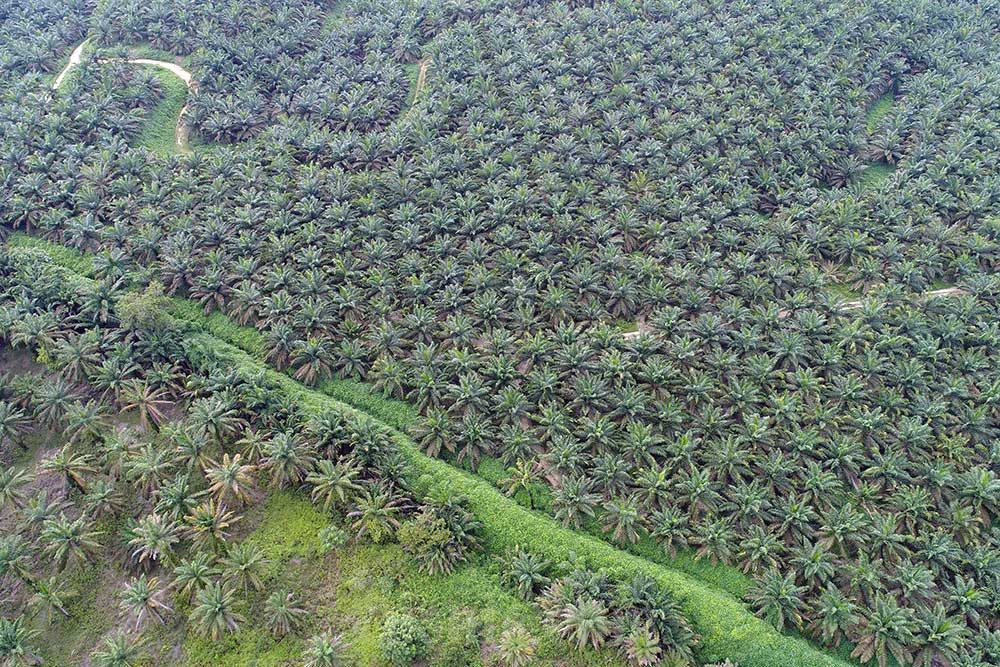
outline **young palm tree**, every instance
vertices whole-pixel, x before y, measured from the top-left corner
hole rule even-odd
[[[161,623],[165,622],[164,615],[171,613],[172,609],[162,599],[163,593],[159,588],[159,581],[156,577],[148,578],[143,574],[125,585],[119,595],[121,609],[134,620],[134,631],[138,632],[141,627],[151,618]]]
[[[11,466],[0,469],[0,513],[7,507],[20,508],[24,506],[26,499],[23,489],[34,479],[24,470]]]
[[[200,631],[217,642],[224,633],[237,631],[241,623],[245,622],[244,617],[235,610],[233,591],[222,587],[219,583],[211,583],[197,593],[195,605],[191,613],[191,617]]]
[[[810,623],[809,628],[814,637],[821,639],[827,646],[835,647],[840,645],[844,637],[853,634],[859,621],[856,611],[856,605],[830,582],[814,604],[814,620]]]
[[[307,476],[306,482],[314,486],[311,495],[313,502],[323,501],[323,511],[328,513],[335,503],[345,504],[354,497],[354,494],[363,488],[355,481],[360,473],[359,468],[350,461],[333,462],[325,459],[317,461],[314,471]]]
[[[251,588],[258,591],[263,589],[264,585],[258,571],[268,562],[265,558],[262,550],[256,546],[245,542],[231,547],[228,552],[220,562],[222,573],[222,580],[226,585],[240,587],[245,595]]]
[[[69,520],[62,512],[59,517],[45,521],[40,537],[45,553],[54,558],[58,570],[64,570],[70,563],[82,563],[92,559],[100,548],[97,538],[102,534],[98,531],[92,531],[87,517],[83,515],[74,520]]]
[[[23,411],[13,404],[5,400],[0,400],[0,450],[15,444],[24,449],[25,447],[22,438],[30,426],[30,421]]]
[[[562,609],[559,617],[560,621],[557,629],[560,635],[574,643],[579,651],[589,645],[596,650],[601,648],[611,631],[611,620],[606,606],[602,602],[589,598],[583,598],[568,604]]]
[[[53,576],[46,580],[35,580],[34,585],[34,592],[28,601],[28,607],[43,626],[49,626],[56,611],[68,619],[70,615],[65,607],[71,599],[76,596],[76,591],[62,589],[62,583],[57,576]]]
[[[305,340],[297,341],[292,348],[291,364],[294,369],[294,377],[303,382],[310,385],[316,384],[317,380],[330,374],[333,361],[332,356],[326,344],[322,339],[311,337]]]
[[[238,453],[232,456],[226,452],[218,463],[211,462],[204,472],[209,483],[208,491],[217,502],[231,502],[237,506],[251,502],[256,497],[254,477],[255,466],[244,463],[242,455]]]
[[[325,632],[309,638],[304,655],[306,659],[303,667],[340,667],[345,664],[345,654],[349,647],[343,640],[342,635],[336,635],[330,632]]]
[[[506,584],[513,586],[524,600],[531,600],[537,595],[537,591],[542,587],[548,585],[550,580],[546,573],[550,569],[551,563],[532,553],[517,546],[510,558],[504,560],[504,568],[502,574]]]
[[[32,643],[39,633],[23,625],[21,618],[10,619],[0,617],[0,664],[12,667],[28,667],[41,664],[42,661]]]
[[[534,660],[537,650],[537,640],[524,628],[518,625],[505,630],[498,639],[496,648],[498,661],[505,667],[526,667]]]
[[[518,492],[523,490],[527,496],[529,504],[529,509],[534,509],[534,501],[533,490],[535,485],[541,481],[541,471],[536,461],[531,461],[524,459],[519,459],[511,470],[509,476],[498,481],[498,486],[510,497],[514,497]]]
[[[146,656],[143,639],[122,632],[105,637],[103,646],[91,655],[91,664],[97,667],[137,667]]]
[[[789,623],[796,627],[800,626],[802,621],[802,612],[805,608],[805,604],[802,599],[805,589],[794,584],[794,574],[790,572],[783,575],[776,570],[769,570],[756,580],[754,588],[747,596],[756,613],[762,616],[779,630],[784,629],[785,625]]]
[[[917,626],[911,611],[898,605],[894,598],[878,595],[875,600],[874,609],[862,615],[859,635],[855,649],[851,655],[863,663],[875,660],[879,667],[886,667],[891,656],[900,664],[906,665],[912,661],[912,644]]]
[[[402,510],[404,502],[402,498],[395,498],[390,490],[383,486],[369,485],[355,502],[354,509],[347,514],[347,518],[353,519],[352,527],[358,540],[368,537],[375,543],[379,544],[392,539],[400,525],[398,517]]]
[[[578,477],[566,477],[553,493],[553,505],[555,518],[563,523],[563,525],[579,529],[584,521],[595,516],[595,509],[600,501],[600,496],[592,491],[591,481]]]
[[[151,568],[159,564],[166,564],[171,561],[174,547],[180,540],[180,529],[176,522],[166,517],[155,513],[146,516],[139,520],[131,530],[133,536],[127,543],[132,549],[132,559],[142,567]]]
[[[302,619],[308,612],[299,606],[293,593],[276,591],[269,596],[265,604],[265,612],[266,622],[273,634],[279,637],[289,634],[299,627]]]
[[[166,420],[165,410],[172,404],[167,398],[166,392],[140,380],[129,380],[123,385],[121,393],[121,412],[123,413],[135,411],[138,415],[140,424],[143,430],[149,431],[157,427]]]
[[[68,445],[64,445],[61,449],[51,456],[41,462],[41,468],[46,471],[56,473],[61,476],[67,488],[74,488],[85,495],[87,491],[87,476],[96,474],[97,470],[91,463],[91,458],[85,454],[74,454]]]
[[[647,624],[632,629],[622,640],[622,648],[627,658],[631,663],[641,667],[657,664],[660,660],[662,649],[659,635]]]
[[[30,586],[35,587],[35,580],[31,575],[29,557],[32,555],[28,545],[21,536],[14,532],[0,536],[0,579],[9,576],[22,580]]]
[[[184,600],[189,601],[201,590],[210,584],[222,572],[213,564],[211,555],[205,553],[197,553],[188,560],[184,561],[174,568],[174,578],[171,585],[176,589],[179,597]]]
[[[188,414],[188,419],[195,428],[201,430],[217,444],[224,444],[228,439],[237,435],[245,427],[246,423],[233,403],[224,396],[219,395],[208,397],[200,398],[192,402]]]
[[[191,536],[195,547],[199,549],[206,548],[217,550],[228,540],[231,526],[241,518],[227,509],[225,505],[211,500],[199,505],[184,517],[184,521]]]
[[[299,485],[306,477],[315,460],[312,448],[309,444],[292,431],[282,431],[277,433],[264,444],[263,450],[264,458],[261,467],[271,475],[272,483],[279,488],[285,488],[288,484]]]

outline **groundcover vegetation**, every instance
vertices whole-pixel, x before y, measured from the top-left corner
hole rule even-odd
[[[264,644],[274,660],[525,664],[563,653],[581,661],[681,664],[729,659],[742,665],[888,664],[966,667],[1000,663],[997,239],[1000,234],[1000,6],[995,2],[810,1],[476,2],[81,2],[56,1],[0,7],[0,223],[14,235],[4,257],[4,364],[11,376],[1,404],[4,542],[2,656],[13,661],[62,626],[74,656],[150,654],[160,661],[211,655],[179,633],[227,636],[241,656]],[[323,579],[271,580],[249,537],[223,535],[245,504],[278,490],[309,494],[326,517],[324,552],[293,556],[304,569],[342,554],[346,565],[366,543],[392,543],[432,582],[473,568],[491,590],[520,599],[518,627],[502,633],[498,617],[462,639],[435,626],[444,597],[428,594],[374,624],[345,613],[319,617]],[[182,58],[195,79],[184,100],[191,152],[169,149],[181,101],[176,81],[101,54],[120,52]],[[61,592],[96,578],[120,593],[88,601],[103,620],[86,632]],[[91,45],[56,91],[51,84],[77,44]],[[160,505],[177,491],[185,474],[192,505]],[[120,644],[136,626],[158,646]],[[52,571],[25,564],[36,553],[50,554]]]

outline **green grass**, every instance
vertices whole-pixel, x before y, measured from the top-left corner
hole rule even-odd
[[[818,649],[801,638],[784,635],[754,615],[733,595],[681,571],[621,550],[598,538],[562,527],[549,517],[529,510],[503,495],[487,481],[440,460],[426,457],[406,435],[369,415],[318,391],[306,387],[270,367],[241,349],[207,333],[194,333],[188,336],[185,348],[195,365],[210,357],[250,377],[261,378],[284,392],[306,413],[318,414],[335,411],[363,420],[373,420],[385,429],[418,478],[417,486],[424,494],[441,485],[466,496],[475,515],[482,523],[488,553],[500,553],[519,545],[554,561],[563,561],[571,552],[583,557],[590,566],[607,571],[614,579],[625,580],[641,572],[655,579],[678,599],[702,638],[701,660],[707,662],[729,658],[744,667],[844,667],[848,662]],[[77,276],[67,276],[67,281],[83,281]]]
[[[857,181],[863,189],[872,188],[879,186],[891,176],[896,170],[896,166],[883,162],[870,163]]]
[[[55,263],[81,276],[89,278],[93,276],[93,262],[92,257],[77,250],[20,232],[14,232],[8,236],[6,243],[8,247],[39,251],[47,255]]]
[[[179,154],[183,151],[176,141],[176,128],[179,116],[187,98],[187,86],[182,80],[173,74],[160,68],[151,66],[149,69],[160,82],[165,95],[148,112],[140,131],[134,140],[135,144],[149,149],[163,155]]]
[[[828,291],[846,301],[857,300],[862,298],[862,294],[852,289],[846,283],[833,283],[827,286]]]
[[[324,34],[330,32],[336,25],[340,23],[346,14],[348,5],[348,0],[334,0],[330,5],[325,16],[321,30]]]
[[[633,333],[639,331],[639,324],[633,320],[618,319],[613,324],[615,330],[621,333]]]
[[[876,100],[868,109],[865,116],[865,123],[866,129],[869,134],[874,132],[878,127],[881,122],[892,109],[894,102],[894,96],[892,91],[886,93]]]
[[[414,103],[416,99],[419,76],[420,63],[413,63],[404,65],[408,80],[408,92],[406,101],[404,106],[404,110],[408,110]]]
[[[500,584],[494,563],[488,558],[462,566],[448,576],[431,576],[421,573],[399,545],[351,545],[324,557],[318,533],[330,520],[306,499],[305,494],[283,491],[271,495],[263,506],[263,520],[245,540],[261,547],[270,562],[265,571],[266,590],[294,590],[309,607],[310,615],[304,635],[328,629],[343,633],[350,646],[347,664],[376,667],[383,664],[379,650],[379,632],[384,618],[393,613],[408,613],[419,617],[431,634],[429,665],[481,666],[481,642],[493,642],[506,627],[518,622],[539,639],[538,664],[590,667],[622,664],[611,652],[573,654],[565,661],[568,646],[540,624],[540,615],[533,605],[518,598]],[[210,666],[255,667],[297,664],[305,644],[301,638],[275,639],[258,622],[260,614],[251,614],[242,630],[217,642],[189,634],[184,643],[185,667],[206,667]]]

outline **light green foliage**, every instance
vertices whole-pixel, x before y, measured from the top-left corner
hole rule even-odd
[[[134,140],[135,145],[141,146],[163,155],[170,155],[182,152],[176,141],[176,128],[180,112],[187,98],[187,86],[183,81],[173,74],[158,67],[150,67],[151,72],[159,81],[164,93],[162,98],[148,111],[141,130]],[[144,55],[140,57],[157,57]]]
[[[260,548],[268,562],[262,569],[265,579],[273,579],[289,566],[291,559],[318,558],[325,551],[321,536],[322,531],[327,527],[328,519],[307,500],[292,493],[274,493],[268,498],[264,507],[264,521],[246,539],[246,543]]]
[[[10,248],[34,249],[44,252],[55,263],[75,273],[85,277],[93,277],[93,261],[91,257],[74,249],[19,232],[15,232],[9,236],[6,243]]]
[[[881,122],[892,109],[894,102],[894,97],[892,91],[886,93],[873,103],[866,113],[865,120],[866,130],[870,133],[874,132],[878,127]]]
[[[161,331],[175,325],[177,320],[168,313],[169,300],[164,294],[162,283],[154,282],[149,285],[142,292],[129,292],[120,299],[116,305],[116,311],[120,319],[123,328],[135,330],[146,330]]]
[[[409,615],[402,614],[388,617],[383,624],[379,638],[381,651],[386,660],[394,667],[409,667],[416,659],[426,657],[429,638],[427,631],[417,619]]]

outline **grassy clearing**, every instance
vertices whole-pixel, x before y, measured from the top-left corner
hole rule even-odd
[[[404,65],[408,80],[408,93],[404,109],[409,109],[415,102],[418,91],[418,84],[420,76],[420,63],[413,63]]]
[[[388,430],[388,434],[416,475],[419,489],[425,493],[442,486],[469,499],[470,508],[482,523],[488,553],[502,553],[519,545],[558,563],[574,552],[592,567],[603,569],[614,579],[623,581],[640,572],[656,580],[677,598],[702,638],[702,646],[699,657],[705,663],[729,658],[744,667],[845,667],[849,662],[817,648],[804,639],[779,633],[769,624],[753,615],[735,596],[683,572],[621,550],[601,539],[560,526],[549,517],[527,509],[502,494],[489,482],[440,460],[426,457],[406,435],[369,415],[318,391],[306,387],[239,348],[207,333],[189,335],[186,350],[195,362],[209,358],[220,361],[240,372],[275,385],[307,412],[319,413],[334,411],[363,420],[372,420]],[[44,247],[45,242],[34,244],[38,248]]]
[[[891,111],[894,104],[894,96],[892,91],[890,90],[875,101],[868,109],[865,116],[865,123],[866,129],[869,134],[873,133],[878,127],[881,122],[888,114]]]
[[[566,657],[566,645],[540,624],[538,611],[529,603],[518,599],[501,586],[491,562],[473,562],[444,577],[421,574],[398,545],[351,545],[324,556],[318,533],[330,520],[301,494],[285,491],[271,495],[263,508],[263,521],[245,540],[261,547],[270,563],[264,572],[267,590],[293,590],[307,603],[310,613],[306,634],[329,629],[343,633],[350,646],[346,664],[373,667],[384,664],[379,651],[379,632],[384,618],[393,613],[409,613],[420,619],[432,634],[428,664],[462,666],[483,665],[483,647],[491,644],[507,626],[519,622],[540,640],[537,664],[582,667],[622,664],[610,653],[587,652]],[[184,642],[185,667],[229,666],[234,667],[257,667],[295,664],[305,644],[301,638],[274,639],[256,620],[260,615],[255,613],[241,631],[216,643],[190,634]]]
[[[139,133],[135,139],[135,143],[163,155],[171,155],[183,152],[176,140],[176,129],[180,113],[187,99],[187,85],[175,75],[156,67],[150,67],[152,72],[162,85],[164,93],[163,98],[147,112],[147,116]]]
[[[870,163],[858,179],[859,186],[865,189],[877,187],[886,181],[896,171],[897,167],[884,162]]]
[[[338,25],[346,15],[348,4],[348,0],[334,0],[330,5],[325,16],[321,30],[323,34],[328,33]]]
[[[846,301],[858,300],[862,298],[863,294],[854,290],[847,283],[833,283],[827,286],[828,291]]]

